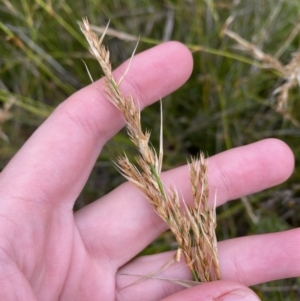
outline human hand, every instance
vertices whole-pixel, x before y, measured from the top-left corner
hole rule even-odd
[[[234,239],[218,243],[222,281],[204,284],[179,292],[183,288],[170,282],[153,279],[128,287],[137,277],[123,275],[147,275],[162,267],[172,256],[168,253],[132,259],[146,246],[161,233],[166,230],[166,226],[155,213],[139,191],[129,183],[125,183],[107,195],[75,213],[72,209],[75,201],[83,187],[103,146],[124,124],[122,116],[112,104],[105,99],[101,79],[95,83],[81,90],[62,103],[25,144],[9,163],[0,176],[0,300],[40,300],[44,301],[95,300],[223,300],[228,293],[233,292],[242,300],[255,300],[255,295],[245,286],[281,278],[298,276],[300,268],[296,263],[300,260],[298,230]],[[218,205],[230,200],[259,191],[284,181],[293,170],[293,156],[286,144],[274,139],[269,139],[222,153],[209,159],[209,184],[218,190]],[[143,107],[170,93],[184,83],[192,69],[191,55],[183,45],[171,41],[136,56],[122,85],[123,92],[133,94]],[[191,198],[188,177],[188,168],[184,166],[167,172],[163,176],[166,185],[174,184],[187,201]],[[163,277],[183,279],[190,276],[183,262],[163,272]],[[126,64],[114,71],[117,78],[123,74]]]

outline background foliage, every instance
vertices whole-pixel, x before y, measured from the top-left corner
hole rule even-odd
[[[186,157],[203,149],[209,156],[233,147],[243,145],[268,137],[276,137],[288,143],[293,150],[296,158],[296,170],[289,181],[273,189],[225,205],[218,209],[218,240],[257,233],[273,232],[299,226],[300,192],[298,165],[300,157],[299,128],[274,110],[274,98],[271,94],[284,80],[274,72],[264,68],[231,39],[219,35],[229,15],[235,17],[230,29],[265,52],[277,56],[284,65],[290,61],[292,53],[299,51],[300,37],[300,2],[296,0],[255,0],[251,1],[235,0],[208,0],[204,1],[190,0],[159,1],[141,0],[83,0],[79,1],[63,0],[0,0],[0,99],[2,103],[0,114],[0,169],[4,167],[7,162],[58,104],[74,92],[90,83],[82,59],[86,62],[94,79],[101,76],[99,68],[88,52],[86,43],[76,23],[84,16],[88,16],[92,25],[105,26],[110,18],[110,28],[136,36],[141,35],[141,41],[138,48],[139,52],[167,40],[177,40],[187,45],[194,54],[194,70],[190,79],[181,89],[164,99],[164,148],[165,155],[164,170],[186,163]],[[136,152],[122,130],[107,146],[96,164],[93,172],[82,194],[76,202],[75,209],[78,209],[111,190],[124,180],[114,169],[112,162],[123,148],[129,155]],[[264,300],[298,300],[300,296],[298,278],[261,285],[254,288]],[[136,43],[108,36],[105,40],[111,50],[114,67],[129,58]],[[145,126],[152,129],[153,144],[157,145],[159,132],[158,125],[159,107],[154,105],[143,112],[143,121]],[[145,255],[175,247],[167,232],[144,251]],[[287,109],[296,120],[300,121],[299,87],[290,92]]]

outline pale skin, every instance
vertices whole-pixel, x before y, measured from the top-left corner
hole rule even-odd
[[[82,189],[104,144],[125,124],[118,110],[103,97],[102,79],[76,93],[63,102],[32,136],[4,169],[0,177],[0,300],[84,301],[117,300],[190,300],[257,300],[255,295],[247,286],[282,278],[300,276],[300,234],[298,229],[285,232],[246,237],[220,242],[218,246],[222,280],[185,289],[170,282],[152,279],[124,288],[137,279],[134,274],[147,275],[163,266],[172,256],[172,252],[132,260],[136,255],[166,229],[166,225],[157,216],[139,191],[129,183],[125,183],[107,195],[75,213],[72,210],[75,201]],[[277,185],[289,177],[294,167],[294,157],[288,146],[279,140],[269,139],[223,152],[208,159],[210,186],[217,190],[217,205]],[[180,87],[188,78],[192,70],[192,59],[188,50],[179,43],[169,42],[136,56],[133,60],[129,71],[121,86],[122,92],[132,94],[139,102],[142,109]],[[165,184],[174,184],[188,203],[191,196],[187,166],[166,172],[163,176]],[[162,273],[162,277],[186,279],[190,277],[187,267],[182,260]],[[120,79],[126,68],[126,63],[115,71],[115,76]]]

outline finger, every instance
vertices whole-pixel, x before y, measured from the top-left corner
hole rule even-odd
[[[57,205],[61,203],[71,209],[74,201],[83,187],[103,145],[124,125],[124,120],[116,108],[106,99],[102,80],[99,81],[81,90],[73,95],[58,107],[54,112],[32,136],[7,166],[1,175],[0,193],[24,199]],[[132,94],[141,108],[168,94],[183,84],[190,75],[192,68],[191,54],[186,47],[176,42],[168,42],[138,55],[133,60],[129,71],[120,88],[126,94]],[[129,63],[125,63],[114,72],[116,78],[120,78]]]
[[[77,212],[75,216],[78,227],[87,246],[92,246],[94,253],[98,254],[104,250],[118,267],[124,264],[143,249],[167,228],[166,224],[159,218],[140,192],[130,184],[126,183],[101,199]],[[268,139],[253,144],[233,149],[209,158],[208,163],[208,169],[209,185],[211,189],[213,199],[217,190],[217,206],[229,200],[238,198],[245,195],[257,192],[280,183],[289,177],[293,169],[294,160],[291,151],[283,142],[273,139]],[[192,198],[187,165],[168,172],[163,175],[165,186],[174,185],[179,193],[188,203]],[[101,236],[101,240],[96,238]]]
[[[224,279],[237,281],[249,286],[274,280],[300,276],[300,267],[298,263],[300,259],[300,248],[299,229],[295,229],[283,232],[239,238],[226,241],[220,243],[220,254],[219,256]]]
[[[161,301],[180,301],[184,300],[189,301],[235,301],[258,301],[260,300],[256,294],[248,288],[238,283],[231,282],[227,281],[219,281],[215,282],[205,283],[169,296],[163,299]],[[162,299],[152,299],[148,298],[143,300],[160,300]],[[131,300],[129,299],[119,299],[122,300]]]
[[[300,259],[300,254],[299,250],[300,246],[300,230],[296,229],[278,233],[266,234],[233,239],[218,243],[218,254],[220,265],[222,280],[238,282],[246,286],[250,286],[274,280],[300,276],[300,266],[297,264]],[[130,285],[135,281],[145,275],[150,275],[155,271],[159,270],[173,255],[173,251],[156,255],[140,257],[120,269],[117,276],[117,282],[120,293],[124,300],[130,300],[130,297],[142,293],[146,296],[152,292],[153,300],[159,300],[168,294],[174,293],[184,288],[169,281],[164,281],[157,279],[151,279],[141,282],[136,285]],[[184,261],[183,260],[163,272],[156,275],[167,279],[191,279],[190,273]]]

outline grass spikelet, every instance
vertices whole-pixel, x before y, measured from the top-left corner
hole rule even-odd
[[[241,46],[243,50],[249,52],[255,59],[260,61],[264,63],[264,67],[275,71],[284,79],[284,83],[273,91],[273,96],[276,100],[275,110],[293,123],[296,127],[300,128],[300,123],[288,112],[287,108],[289,91],[293,88],[300,86],[300,52],[293,53],[290,61],[287,65],[283,65],[276,57],[271,55],[264,52],[255,45],[247,41],[240,36],[236,33],[228,29],[228,26],[233,22],[233,17],[229,17],[222,28],[221,35],[226,35],[237,42]]]
[[[208,198],[209,192],[207,180],[207,168],[203,153],[197,158],[192,160],[190,164],[190,175],[194,200],[194,206],[191,207],[186,205],[182,208],[178,194],[175,188],[171,187],[166,192],[160,177],[163,153],[162,150],[162,125],[161,131],[159,156],[149,142],[150,138],[150,131],[143,132],[141,125],[141,119],[139,110],[132,96],[124,96],[120,89],[120,82],[117,82],[113,76],[110,60],[110,55],[108,50],[102,43],[105,35],[105,31],[99,39],[92,29],[86,17],[80,25],[81,30],[85,36],[89,44],[91,53],[98,61],[105,75],[105,87],[108,99],[113,105],[117,107],[122,114],[127,124],[127,131],[130,139],[138,149],[139,154],[136,158],[137,166],[130,162],[126,154],[118,158],[117,166],[121,174],[139,188],[144,194],[156,212],[167,224],[173,233],[178,244],[178,250],[176,259],[180,261],[180,254],[182,254],[191,272],[194,281],[201,282],[205,282],[220,279],[220,273],[217,256],[217,243],[215,233],[216,221],[215,212],[215,208],[211,209],[208,206]]]

